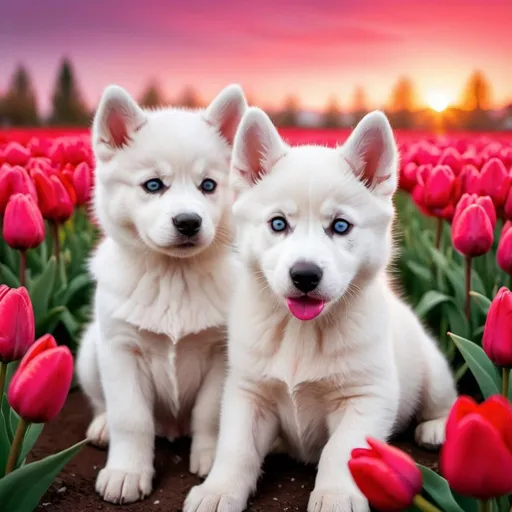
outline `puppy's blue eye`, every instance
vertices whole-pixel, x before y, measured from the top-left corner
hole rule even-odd
[[[161,180],[157,178],[153,178],[143,183],[143,185],[142,185],[146,192],[151,193],[156,193],[160,191],[165,188],[164,184]]]
[[[279,216],[271,219],[270,224],[271,227],[274,232],[283,232],[288,226],[286,219],[283,217]]]
[[[202,181],[200,185],[200,189],[205,193],[213,193],[217,186],[217,184],[214,180],[207,178]]]
[[[352,226],[349,222],[343,219],[335,219],[332,224],[332,228],[333,232],[340,235],[343,235],[347,234],[350,230]]]

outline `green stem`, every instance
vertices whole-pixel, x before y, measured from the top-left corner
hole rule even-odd
[[[442,237],[443,223],[443,219],[438,217],[437,221],[436,228],[435,249],[440,250]]]
[[[57,265],[60,261],[60,246],[59,229],[59,225],[55,222],[51,222],[53,240],[54,256],[55,254]]]
[[[509,368],[503,368],[502,371],[502,395],[506,398],[508,399],[509,395],[510,372],[512,370]]]
[[[25,286],[26,280],[26,255],[25,251],[20,251],[20,259],[19,276],[20,286]]]
[[[3,393],[4,391],[6,378],[7,370],[8,363],[0,362],[0,406],[2,402]]]
[[[413,502],[416,507],[420,510],[424,511],[425,512],[441,512],[441,510],[439,509],[434,505],[418,494],[414,498]]]
[[[16,432],[10,449],[9,456],[7,464],[5,473],[6,475],[12,472],[16,467],[17,463],[23,444],[24,436],[30,424],[23,419],[24,418],[20,418]]]
[[[478,508],[479,512],[492,512],[492,501],[490,500],[479,500],[478,505],[479,503]]]
[[[465,312],[468,323],[470,326],[471,310],[471,298],[470,294],[471,288],[471,270],[472,258],[468,256],[465,261],[465,296],[466,300],[465,305]]]

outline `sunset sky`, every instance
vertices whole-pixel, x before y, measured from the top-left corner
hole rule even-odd
[[[205,99],[210,99],[220,88],[231,82],[239,82],[258,105],[269,107],[280,104],[287,95],[295,94],[305,108],[323,108],[330,97],[335,97],[343,107],[350,108],[355,85],[365,88],[371,106],[383,106],[388,99],[392,86],[400,76],[407,75],[414,81],[421,103],[436,95],[457,101],[461,89],[472,70],[481,69],[492,84],[494,105],[512,102],[512,0],[265,0],[249,1],[237,0],[7,0],[2,2],[0,21],[0,92],[7,88],[12,71],[18,63],[26,64],[32,75],[43,111],[47,111],[59,60],[65,55],[72,58],[86,102],[93,107],[106,84],[118,83],[137,96],[151,78],[157,78],[168,97],[174,96],[187,84],[192,84]]]

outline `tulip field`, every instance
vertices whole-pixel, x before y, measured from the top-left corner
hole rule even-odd
[[[510,512],[512,489],[512,391],[509,375],[512,364],[512,203],[512,134],[455,134],[439,135],[400,131],[396,135],[400,150],[400,190],[396,198],[396,257],[390,271],[397,285],[437,340],[453,368],[461,396],[452,409],[446,429],[446,442],[432,471],[397,448],[369,438],[369,448],[355,450],[349,464],[354,480],[376,510],[481,511]],[[29,512],[57,495],[46,492],[65,466],[93,448],[84,446],[85,429],[66,446],[58,445],[59,452],[33,455],[32,450],[45,435],[44,424],[53,429],[67,418],[66,398],[77,394],[73,376],[73,361],[84,325],[90,317],[93,286],[87,272],[87,259],[101,235],[88,206],[94,186],[94,161],[87,130],[0,130],[0,362],[0,512]],[[331,146],[343,141],[349,133],[332,130],[293,129],[282,129],[282,135],[290,144],[317,143]],[[295,477],[270,490],[263,485],[263,496],[255,497],[252,510],[282,510],[282,495]],[[289,510],[305,510],[307,493],[288,487]],[[164,509],[157,506],[166,496],[165,485],[163,494],[149,502],[154,510],[178,510],[181,504],[169,498]],[[79,495],[49,510],[88,510],[81,500],[82,508],[72,508]],[[89,502],[99,504],[92,477],[82,488],[90,489]],[[296,474],[304,474],[305,487],[314,471],[310,468],[299,468]],[[190,480],[166,483],[174,489]],[[277,479],[289,469],[273,473]],[[87,410],[83,410],[84,423],[89,416]]]

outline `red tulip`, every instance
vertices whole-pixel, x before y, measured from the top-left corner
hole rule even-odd
[[[59,223],[62,223],[68,220],[72,215],[74,210],[74,206],[72,199],[63,183],[56,175],[53,175],[49,177],[53,185],[54,192],[57,203],[56,209],[52,212],[53,220]]]
[[[472,204],[477,204],[483,207],[487,214],[494,230],[497,220],[496,210],[495,209],[494,204],[489,196],[479,196],[475,194],[470,194],[465,193],[461,198],[457,204],[455,210],[454,216],[461,212],[465,209]]]
[[[480,190],[480,175],[477,169],[472,165],[465,165],[456,180],[454,194],[456,202],[464,193],[475,194],[479,194]]]
[[[10,142],[4,150],[3,154],[5,162],[13,166],[19,165],[24,166],[28,161],[30,157],[30,153],[27,149],[16,142]]]
[[[506,368],[512,368],[512,294],[506,287],[502,287],[498,292],[491,304],[486,320],[482,342],[484,350],[489,358],[498,366]],[[510,270],[511,255],[509,255],[508,262]],[[509,249],[512,240],[509,235]],[[512,229],[507,231],[512,236]]]
[[[5,212],[3,227],[3,236],[7,244],[11,247],[22,251],[36,247],[42,243],[45,237],[44,221],[40,210],[37,205],[31,197],[23,194],[14,194],[9,200]]]
[[[383,511],[401,511],[411,506],[415,496],[421,492],[422,486],[422,475],[414,462],[408,455],[396,448],[372,438],[367,438],[370,449],[359,448],[352,451],[352,457],[348,464],[353,479],[372,506]]]
[[[437,208],[444,208],[451,202],[454,183],[455,183],[455,176],[449,166],[443,165],[437,165],[430,171],[426,177],[425,183],[424,200],[425,205],[430,209]]]
[[[39,206],[44,218],[50,220],[54,220],[54,213],[58,206],[57,198],[56,197],[53,184],[48,175],[43,172],[39,169],[35,169],[32,174],[32,177],[37,191]]]
[[[67,192],[70,200],[74,207],[77,202],[77,198],[76,193],[73,182],[73,174],[65,172],[59,172],[58,176],[60,180]]]
[[[492,224],[490,219],[484,208],[478,204],[472,204],[455,215],[453,219],[452,230],[452,242],[457,251],[468,257],[474,257],[482,255],[486,253],[491,249],[494,237]]]
[[[505,216],[508,219],[512,219],[512,186],[509,190],[504,206],[504,210]]]
[[[47,157],[50,149],[51,143],[48,139],[38,138],[33,137],[28,143],[27,147],[33,157]]]
[[[37,202],[37,194],[33,183],[26,171],[22,167],[18,166],[13,167],[5,163],[0,169],[0,213],[4,212],[10,197],[14,194],[20,193],[21,194],[30,195]]]
[[[52,420],[58,415],[62,408],[69,392],[73,373],[73,358],[69,349],[63,345],[58,347],[53,336],[47,334],[36,341],[25,355],[11,381],[8,392],[8,401],[12,408],[26,421],[34,423],[44,423]]]
[[[35,325],[34,314],[28,291],[23,287],[14,289],[10,288],[5,285],[0,285],[0,362],[8,363],[22,358],[30,346],[34,343],[35,333]]]
[[[446,440],[441,452],[440,463],[441,471],[452,489],[461,494],[484,500],[512,493],[512,426],[512,406],[509,401],[500,395],[491,397],[479,406],[470,397],[460,397],[453,406],[448,419],[446,429]]]
[[[497,209],[504,206],[510,187],[510,183],[511,179],[509,173],[500,159],[496,158],[491,158],[482,168],[480,176],[480,194],[490,196],[494,203]]]
[[[83,162],[77,166],[73,174],[73,183],[77,198],[77,205],[85,205],[89,202],[91,194],[92,176],[91,171],[87,163]]]
[[[460,153],[454,148],[448,146],[442,153],[440,158],[438,162],[439,165],[446,165],[450,167],[454,175],[456,176],[460,173],[462,169],[463,163]]]

